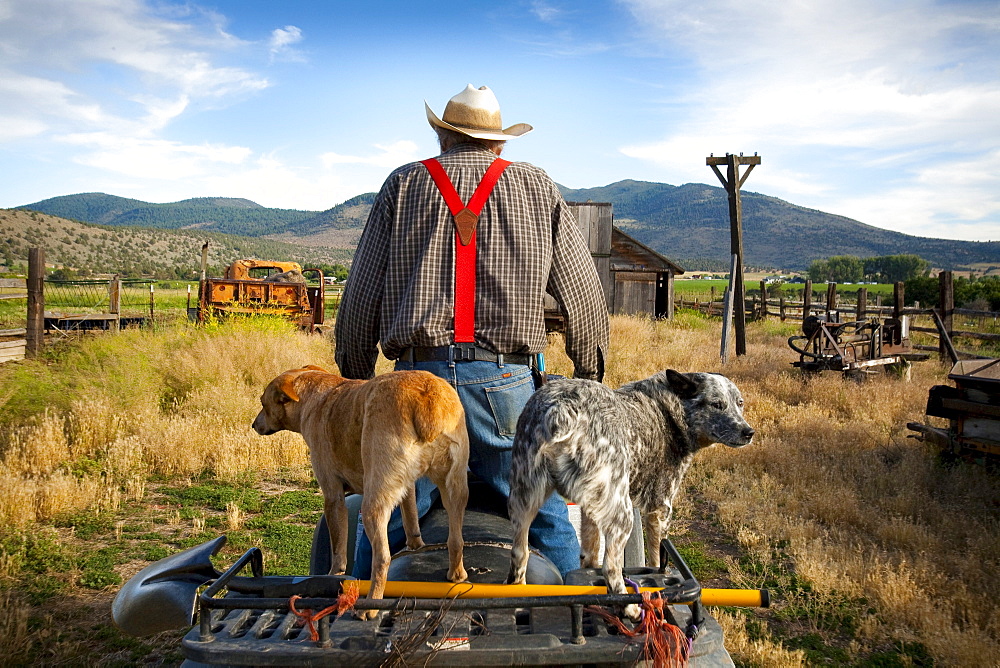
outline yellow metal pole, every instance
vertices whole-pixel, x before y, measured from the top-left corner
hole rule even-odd
[[[394,598],[404,597],[425,599],[450,598],[502,598],[548,596],[603,595],[608,593],[606,587],[600,586],[536,585],[511,585],[402,581],[387,581],[383,597]],[[767,590],[713,589],[701,589],[701,603],[710,606],[765,607],[770,603]],[[370,580],[358,580],[361,595],[367,595],[370,585]],[[657,592],[660,588],[642,588],[641,592]]]

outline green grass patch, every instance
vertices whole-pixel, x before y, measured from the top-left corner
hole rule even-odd
[[[782,643],[786,648],[794,650],[803,650],[806,656],[807,665],[813,666],[826,665],[845,666],[850,665],[850,656],[846,650],[828,644],[828,640],[817,633],[810,633],[805,635],[783,640]]]
[[[76,536],[83,540],[90,540],[98,536],[109,534],[114,530],[114,518],[112,514],[93,510],[86,510],[61,516],[55,519],[54,526],[64,528],[72,528]]]
[[[299,516],[305,514],[311,516],[323,511],[323,498],[321,494],[310,490],[295,490],[283,493],[266,501],[263,506],[262,513],[266,518],[279,518]]]
[[[122,547],[107,547],[85,554],[80,561],[81,572],[80,579],[80,584],[91,589],[101,589],[108,586],[122,583],[122,579],[114,570],[114,566],[120,561],[122,554]]]
[[[27,312],[26,299],[2,299],[0,302],[0,329],[6,329],[25,328],[27,323]],[[8,290],[8,294],[12,293]]]
[[[693,540],[686,540],[681,543],[676,544],[677,550],[696,578],[700,580],[710,579],[725,574],[728,569],[724,561],[709,554],[704,543]]]
[[[279,575],[302,575],[309,573],[309,565],[315,522],[307,523],[291,523],[285,520],[259,520],[254,520],[252,530],[265,553],[265,569],[268,574]]]
[[[930,667],[935,666],[935,661],[923,644],[918,642],[906,642],[898,641],[892,650],[872,653],[865,659],[857,664],[861,668],[908,668],[912,666],[923,667]]]
[[[842,635],[849,638],[854,636],[863,617],[876,612],[868,603],[867,599],[849,597],[839,592],[817,592],[808,584],[800,583],[798,587],[784,590],[786,605],[775,611],[775,618],[792,621],[807,621],[817,629]]]
[[[174,554],[173,550],[161,544],[144,544],[137,549],[134,553],[135,558],[139,558],[150,562],[154,562],[165,558]]]
[[[218,511],[225,511],[229,503],[236,503],[244,512],[255,513],[261,511],[263,504],[263,495],[259,490],[215,481],[184,487],[167,487],[160,489],[162,493],[181,506],[181,515],[187,519],[198,515],[189,514],[195,509],[210,509]]]
[[[54,529],[42,528],[29,532],[20,532],[16,531],[0,536],[0,550],[9,561],[14,570],[31,574],[65,573],[73,568],[74,560],[71,551],[60,542]]]
[[[66,579],[47,574],[28,574],[19,579],[17,589],[26,596],[27,600],[31,605],[40,606],[45,604],[55,597],[66,594],[70,586]]]

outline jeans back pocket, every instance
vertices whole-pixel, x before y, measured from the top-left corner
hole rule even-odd
[[[520,378],[509,384],[485,388],[486,395],[496,424],[498,434],[502,436],[513,436],[516,430],[517,421],[525,405],[535,390],[533,380],[530,374]]]

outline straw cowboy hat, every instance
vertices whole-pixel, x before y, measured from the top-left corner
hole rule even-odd
[[[438,117],[425,101],[426,114],[430,125],[454,131],[475,138],[493,140],[506,140],[524,135],[534,129],[529,124],[519,123],[502,130],[501,112],[496,96],[487,86],[476,89],[470,84],[463,91],[450,99],[443,113],[443,119]]]

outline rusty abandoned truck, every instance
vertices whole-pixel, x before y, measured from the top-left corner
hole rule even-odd
[[[277,315],[290,319],[307,331],[319,331],[324,323],[325,283],[322,271],[308,268],[303,270],[299,263],[252,259],[239,259],[226,266],[223,278],[203,277],[199,283],[197,306],[188,305],[188,316],[200,323],[212,317],[240,314],[260,314]],[[307,282],[306,273],[318,283]]]

